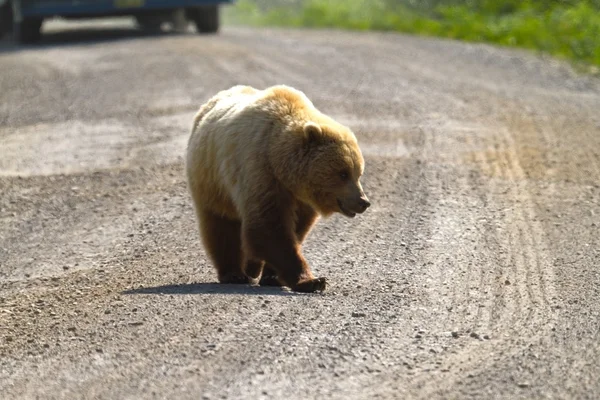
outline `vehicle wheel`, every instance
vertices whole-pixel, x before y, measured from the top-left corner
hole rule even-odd
[[[195,23],[198,33],[216,33],[219,29],[220,18],[219,17],[219,5],[212,5],[210,6],[196,7],[188,10],[188,17]]]
[[[144,32],[151,33],[162,33],[162,26],[163,22],[165,22],[164,18],[152,15],[141,15],[135,17],[138,25]]]
[[[38,42],[41,38],[41,27],[44,19],[34,18],[26,18],[21,21],[13,23],[13,35],[15,42],[25,44]]]

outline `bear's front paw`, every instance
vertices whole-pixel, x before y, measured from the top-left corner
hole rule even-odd
[[[292,290],[299,292],[303,292],[310,293],[320,291],[324,291],[327,285],[327,279],[323,277],[317,278],[300,282],[292,287]]]

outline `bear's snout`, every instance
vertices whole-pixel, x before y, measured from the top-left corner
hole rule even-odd
[[[358,206],[359,210],[358,211],[359,213],[363,213],[371,204],[367,197],[363,195],[358,201]]]
[[[340,210],[343,214],[349,217],[354,217],[357,213],[360,214],[366,211],[366,210],[371,204],[367,197],[364,194],[359,197],[353,199],[349,201],[343,201],[338,199],[338,205]]]

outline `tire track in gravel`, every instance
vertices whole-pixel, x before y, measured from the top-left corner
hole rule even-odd
[[[558,200],[581,196],[583,190],[593,188],[593,182],[599,175],[598,158],[593,149],[599,138],[589,134],[597,130],[592,121],[583,117],[584,111],[557,94],[554,98],[538,99],[538,106],[531,106],[522,100],[498,103],[503,112],[497,118],[504,127],[486,146],[486,151],[475,152],[474,160],[484,174],[499,190],[511,195],[522,206],[513,208],[508,215],[515,222],[505,242],[514,247],[524,243],[525,252],[521,255],[519,272],[531,281],[517,282],[518,293],[525,300],[516,317],[512,336],[525,336],[518,344],[522,352],[508,351],[503,361],[497,360],[481,377],[481,381],[469,383],[471,390],[482,390],[485,382],[498,388],[503,386],[507,396],[522,396],[525,390],[514,385],[506,387],[505,382],[525,382],[523,387],[534,386],[528,398],[554,397],[558,392],[569,398],[583,398],[589,395],[585,388],[590,386],[588,378],[575,371],[583,360],[589,360],[596,346],[574,345],[582,340],[592,344],[593,338],[579,339],[569,344],[567,337],[586,336],[572,331],[586,330],[586,323],[575,322],[580,311],[586,313],[585,299],[574,311],[567,310],[574,292],[584,291],[587,284],[581,281],[578,289],[565,283],[571,275],[586,276],[593,281],[595,277],[582,265],[578,268],[570,268],[559,261],[574,250],[560,247],[574,230],[567,218],[563,221],[560,214],[578,209],[574,198],[562,205]],[[579,226],[590,222],[585,217],[571,222]],[[510,179],[516,184],[508,187],[501,182]],[[578,141],[581,136],[587,137],[583,145]],[[580,381],[584,386],[572,385],[572,381]],[[552,380],[552,376],[561,377],[558,381]],[[578,241],[586,241],[584,234]],[[560,359],[561,368],[555,363]],[[576,252],[583,258],[585,253]],[[587,294],[588,300],[595,295]],[[499,167],[490,167],[495,162]]]
[[[552,326],[551,299],[555,297],[553,265],[548,261],[547,246],[543,241],[545,236],[544,231],[537,220],[530,195],[527,186],[526,176],[519,163],[514,138],[506,133],[501,139],[500,146],[506,149],[498,155],[505,157],[502,163],[505,178],[513,183],[510,189],[510,196],[518,205],[509,220],[510,236],[508,245],[516,258],[515,267],[517,268],[516,279],[523,297],[527,299],[521,309],[529,309],[521,322],[531,324],[530,328],[535,330],[545,325]],[[523,249],[515,253],[514,249]]]
[[[522,328],[536,330],[536,324],[547,318],[544,314],[550,308],[550,300],[555,294],[553,286],[554,276],[552,268],[542,268],[549,265],[546,253],[547,247],[543,241],[544,233],[532,207],[533,202],[527,187],[525,174],[519,163],[515,144],[507,128],[500,127],[495,131],[501,133],[485,139],[491,143],[487,150],[474,152],[475,161],[479,169],[492,178],[488,181],[491,193],[501,193],[507,197],[508,203],[504,205],[503,213],[504,225],[507,229],[503,234],[498,236],[500,248],[507,249],[501,263],[512,268],[512,274],[503,276],[505,286],[509,286],[502,297],[502,302],[508,301],[512,304],[508,313],[512,318],[502,321],[495,321],[495,325],[513,325],[516,331]],[[522,246],[522,250],[514,251]]]
[[[467,145],[463,150],[444,159],[454,165],[460,165],[465,152],[470,151],[477,167],[475,178],[457,179],[451,192],[460,194],[461,190],[480,192],[485,200],[485,209],[492,211],[497,209],[495,227],[503,230],[489,231],[485,237],[474,238],[485,247],[492,249],[488,255],[501,267],[486,271],[493,263],[469,266],[462,290],[452,292],[452,304],[475,304],[476,308],[454,323],[472,326],[471,332],[481,338],[481,332],[490,332],[491,339],[468,344],[456,353],[443,360],[441,369],[448,373],[436,377],[424,376],[412,382],[412,388],[419,388],[420,398],[426,398],[435,393],[439,395],[465,382],[464,371],[470,371],[469,378],[473,378],[497,361],[490,354],[502,354],[502,359],[517,353],[546,334],[556,323],[556,314],[552,309],[552,301],[555,297],[553,266],[547,253],[547,246],[544,242],[545,234],[536,216],[524,172],[520,165],[515,142],[508,128],[500,126],[475,129],[462,137]],[[434,132],[428,135],[425,157],[432,158],[451,147]],[[455,232],[451,226],[449,232],[431,239],[439,247]],[[475,217],[465,214],[458,218],[470,219]],[[479,290],[469,290],[475,282]],[[511,340],[515,336],[522,339]],[[446,135],[453,132],[445,130]],[[480,293],[486,287],[488,291]],[[488,176],[482,178],[481,173]]]

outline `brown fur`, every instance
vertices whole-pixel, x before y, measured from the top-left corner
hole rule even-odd
[[[337,211],[349,216],[365,211],[369,204],[358,181],[364,170],[364,162],[355,138],[351,131],[318,111],[302,92],[283,86],[277,86],[261,91],[245,86],[237,86],[218,94],[201,107],[194,120],[192,134],[188,143],[187,175],[199,222],[204,245],[216,266],[220,282],[233,283],[260,280],[260,284],[283,284],[295,290],[309,292],[325,289],[326,278],[315,278],[301,252],[301,245],[320,214],[326,216]]]

